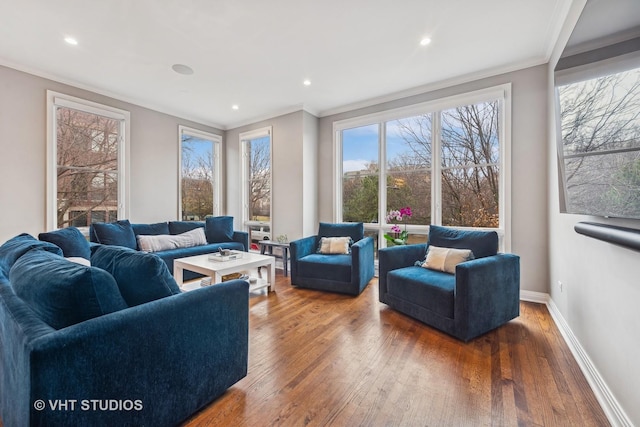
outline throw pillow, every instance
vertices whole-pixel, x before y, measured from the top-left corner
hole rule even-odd
[[[98,243],[105,245],[110,245],[121,246],[133,249],[137,249],[137,244],[135,236],[129,220],[120,220],[112,223],[96,223],[92,224],[95,235]]]
[[[92,265],[104,269],[113,276],[124,299],[130,307],[173,295],[181,292],[164,261],[154,254],[142,252],[114,246],[100,246],[94,250],[91,260]]]
[[[220,216],[216,217],[210,217],[205,220],[205,230],[207,241],[210,243],[232,242],[234,233],[233,226],[233,216]]]
[[[23,233],[5,242],[0,248],[0,269],[4,276],[8,277],[10,269],[19,258],[32,249],[41,249],[61,256],[63,254],[62,250],[58,246],[48,242],[39,241],[29,234]]]
[[[39,240],[53,243],[62,249],[64,257],[81,257],[86,259],[90,259],[90,248],[89,243],[80,230],[75,227],[69,227],[50,232],[40,233],[38,236]]]
[[[172,249],[180,248],[184,248],[203,245],[207,245],[207,242],[204,229],[200,227],[190,231],[176,235],[138,235],[137,238],[138,246],[141,251],[148,252],[155,252]]]
[[[40,250],[33,250],[19,258],[10,270],[10,280],[17,296],[24,300],[43,321],[56,329],[60,329],[106,314],[127,308],[113,277],[105,271],[97,268],[84,266],[71,262],[58,255]]]
[[[350,247],[352,243],[352,239],[349,237],[323,237],[320,239],[319,246],[317,252],[321,254],[350,254]]]
[[[474,259],[474,256],[472,251],[468,249],[463,249],[443,248],[430,245],[427,250],[427,255],[422,267],[452,274],[455,274],[455,268],[460,263]]]

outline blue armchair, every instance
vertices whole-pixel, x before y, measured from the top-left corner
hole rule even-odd
[[[355,295],[359,295],[365,288],[374,275],[374,242],[372,237],[364,237],[364,228],[363,223],[320,223],[318,234],[300,239],[290,243],[291,259],[291,282],[293,286]],[[322,237],[347,237],[351,237],[353,242],[349,254],[326,254],[318,253],[319,244]]]
[[[498,254],[498,237],[496,232],[466,231],[431,225],[428,243],[386,248],[379,251],[379,300],[390,307],[464,341],[468,341],[498,327],[519,315],[519,301],[520,277],[519,256],[511,254]],[[429,247],[461,249],[470,249],[475,258],[455,265],[455,274],[421,267]]]

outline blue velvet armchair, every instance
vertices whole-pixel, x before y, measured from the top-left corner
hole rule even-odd
[[[498,327],[519,315],[520,268],[518,255],[497,253],[498,237],[495,232],[465,231],[431,225],[428,243],[384,248],[379,251],[379,300],[392,308],[466,342]],[[475,259],[459,263],[455,267],[455,274],[425,268],[420,265],[425,259],[427,249],[431,246],[444,248],[471,249]]]
[[[293,286],[355,295],[359,295],[365,288],[374,275],[374,242],[372,237],[364,237],[364,228],[363,223],[320,223],[318,234],[300,239],[290,243],[291,259],[291,282]],[[322,237],[347,237],[351,237],[353,243],[349,254],[333,254],[329,255],[318,253],[319,244]]]

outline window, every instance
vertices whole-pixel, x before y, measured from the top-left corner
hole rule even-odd
[[[180,166],[180,176],[179,217],[185,221],[202,221],[208,216],[215,216],[220,214],[220,196],[221,192],[220,175],[220,145],[222,140],[220,136],[182,126],[179,126]]]
[[[240,134],[240,140],[242,156],[243,186],[243,223],[249,235],[251,249],[258,249],[258,240],[269,240],[271,236],[271,205],[272,195],[271,190],[272,186],[271,179],[271,126],[253,131]]]
[[[506,173],[509,144],[507,128],[508,121],[510,85],[506,85],[469,94],[342,121],[334,124],[337,159],[336,221],[364,222],[367,234],[376,236],[379,248],[388,245],[383,236],[395,223],[386,223],[387,212],[410,206],[413,214],[400,224],[409,234],[408,243],[426,242],[429,224],[434,224],[458,227],[497,229],[501,239],[502,250],[508,250],[510,245],[506,234],[509,223],[505,209],[508,204]]]
[[[47,225],[49,229],[63,228],[71,226],[85,227],[94,222],[113,221],[126,216],[126,203],[125,151],[129,126],[129,112],[53,92],[48,91],[48,156]]]

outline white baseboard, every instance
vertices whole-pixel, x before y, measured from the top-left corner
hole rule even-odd
[[[624,411],[584,349],[553,301],[548,294],[544,293],[522,290],[520,300],[546,304],[553,320],[558,328],[596,397],[612,426],[617,427],[633,427],[633,424]]]

